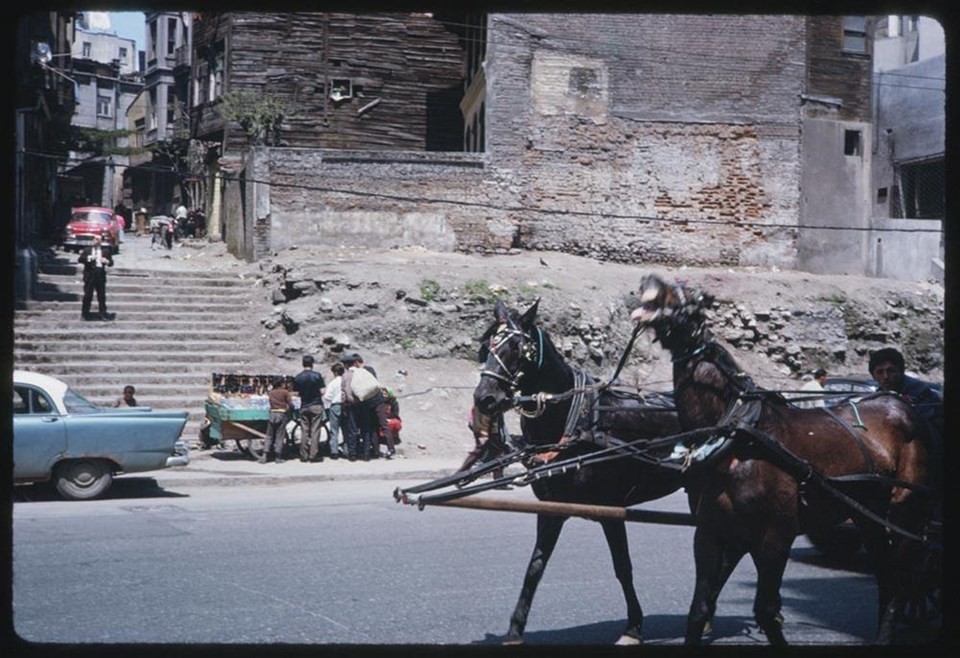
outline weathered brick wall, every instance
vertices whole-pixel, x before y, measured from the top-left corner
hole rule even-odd
[[[800,188],[800,100],[805,78],[805,18],[785,16],[680,16],[646,15],[586,16],[491,15],[487,55],[486,154],[278,149],[270,150],[270,243],[275,250],[292,244],[421,245],[439,249],[498,251],[514,246],[571,252],[610,260],[675,264],[755,264],[791,267],[795,260]]]
[[[800,17],[609,15],[578,16],[528,15],[492,18],[487,57],[492,80],[488,92],[488,145],[492,166],[513,174],[522,190],[521,245],[534,248],[562,250],[622,261],[647,260],[666,263],[792,264],[799,192],[799,99],[804,79],[804,19]],[[743,224],[760,222],[773,228],[761,229]]]

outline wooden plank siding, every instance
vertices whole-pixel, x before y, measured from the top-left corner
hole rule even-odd
[[[456,30],[425,14],[383,14],[238,12],[222,15],[220,22],[230,23],[225,90],[272,94],[294,110],[283,123],[281,145],[295,147],[364,150],[460,151],[463,143],[463,120],[458,106],[463,94],[465,54]],[[333,79],[349,79],[353,85],[353,98],[335,102],[328,97]],[[196,39],[197,46],[224,38],[224,30],[209,27],[214,21],[205,22]],[[242,135],[232,135],[225,150],[234,151],[246,145]],[[213,129],[215,122],[208,117],[199,119],[200,131]],[[359,117],[356,111],[379,98],[378,104]],[[205,113],[215,108],[209,103]]]

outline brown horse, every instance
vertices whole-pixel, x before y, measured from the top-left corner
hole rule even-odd
[[[699,644],[706,622],[713,617],[720,590],[742,557],[749,553],[756,566],[758,582],[754,605],[754,617],[772,645],[786,644],[782,627],[780,588],[793,539],[808,528],[826,529],[851,515],[864,537],[864,542],[877,572],[880,617],[878,642],[890,643],[913,563],[921,549],[920,530],[932,504],[928,482],[928,452],[931,438],[926,424],[905,401],[892,394],[879,394],[831,409],[799,409],[777,394],[757,388],[724,347],[714,341],[706,325],[705,311],[712,298],[682,285],[670,285],[655,276],[646,276],[640,285],[638,306],[630,316],[637,325],[654,327],[656,338],[672,356],[675,401],[682,430],[715,426],[732,438],[725,456],[687,487],[696,522],[694,545],[696,584],[687,622],[686,643]],[[851,509],[850,499],[863,507]],[[890,531],[878,520],[892,524]]]
[[[558,459],[590,455],[611,446],[624,456],[533,481],[532,490],[540,500],[624,507],[666,496],[683,486],[682,470],[660,465],[657,460],[667,456],[673,445],[667,442],[658,450],[638,442],[678,433],[677,416],[671,404],[655,404],[656,394],[644,403],[635,396],[597,385],[593,378],[567,363],[545,331],[537,325],[537,302],[522,315],[498,301],[495,308],[495,319],[486,335],[490,337],[485,365],[473,399],[480,411],[493,415],[513,407],[516,393],[531,398],[542,392],[559,396],[549,403],[523,403],[520,408],[523,439],[528,445],[549,446],[564,441]],[[508,644],[521,643],[529,611],[536,590],[567,517],[538,513],[536,542],[505,640]],[[634,586],[625,523],[621,520],[600,520],[627,606],[627,626],[617,644],[635,644],[641,641],[643,614]],[[558,397],[583,390],[582,399],[575,395]]]

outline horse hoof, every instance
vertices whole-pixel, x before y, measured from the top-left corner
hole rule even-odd
[[[642,640],[638,638],[628,635],[623,635],[615,642],[615,646],[636,646],[642,644]]]

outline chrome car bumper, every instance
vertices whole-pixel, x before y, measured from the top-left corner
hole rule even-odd
[[[189,449],[188,445],[182,440],[177,440],[174,446],[173,454],[166,459],[166,467],[179,466],[186,466],[190,463]]]

